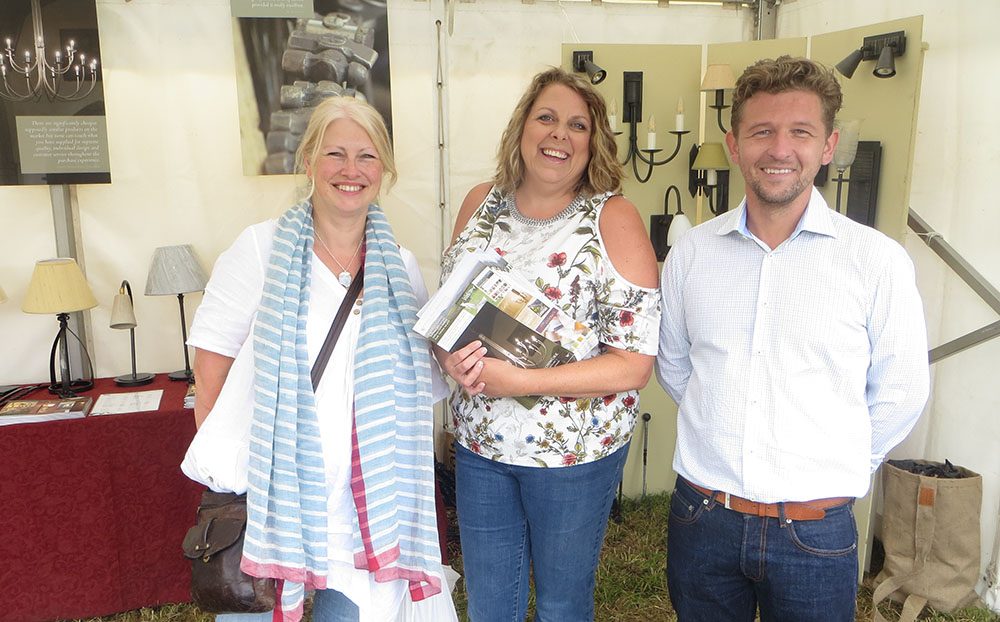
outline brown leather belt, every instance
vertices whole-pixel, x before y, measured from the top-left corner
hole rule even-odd
[[[741,513],[764,517],[780,518],[779,505],[784,505],[784,518],[798,521],[817,520],[825,518],[825,510],[834,507],[853,501],[852,497],[839,497],[820,499],[803,502],[765,503],[755,502],[720,491],[714,491],[690,482],[687,478],[682,478],[687,484],[707,497],[709,502],[723,503],[724,507]]]

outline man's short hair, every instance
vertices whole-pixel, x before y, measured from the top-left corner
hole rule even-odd
[[[748,67],[738,79],[734,90],[731,117],[731,124],[734,135],[738,135],[738,129],[742,115],[742,109],[746,102],[759,92],[774,94],[790,91],[804,91],[816,94],[820,100],[827,137],[832,132],[834,119],[842,104],[843,97],[840,86],[832,70],[812,60],[784,55],[774,59],[763,59]]]

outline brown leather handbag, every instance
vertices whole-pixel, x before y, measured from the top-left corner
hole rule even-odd
[[[196,605],[206,613],[259,613],[272,610],[276,603],[276,588],[274,579],[251,577],[240,570],[247,517],[245,494],[223,493],[205,490],[197,515],[197,524],[189,529],[182,544],[185,557],[192,559],[191,582],[191,596]]]

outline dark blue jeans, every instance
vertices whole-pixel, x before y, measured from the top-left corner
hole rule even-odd
[[[534,575],[536,606],[535,622],[593,622],[595,575],[610,509],[628,452],[628,445],[597,461],[571,466],[552,468],[517,466],[490,461],[456,444],[457,509],[470,620],[474,622],[522,622],[525,618],[529,594],[529,563]]]
[[[680,622],[752,622],[759,605],[761,622],[846,622],[854,620],[858,573],[857,531],[851,502],[828,509],[823,519],[807,521],[751,516],[727,509],[721,502],[707,500],[706,496],[678,478],[671,500],[668,530],[667,575],[670,597]]]

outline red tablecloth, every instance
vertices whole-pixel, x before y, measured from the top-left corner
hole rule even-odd
[[[120,389],[109,379],[98,380],[94,389],[84,394],[96,398],[103,393],[164,389],[159,411],[90,417],[79,419],[0,426],[0,586],[6,598],[0,608],[0,621],[24,622],[101,616],[146,606],[189,601],[189,562],[182,557],[180,544],[186,531],[193,523],[202,487],[185,478],[178,467],[195,431],[193,412],[182,408],[186,384],[158,375],[151,385]],[[44,389],[31,394],[27,399],[49,399]]]

